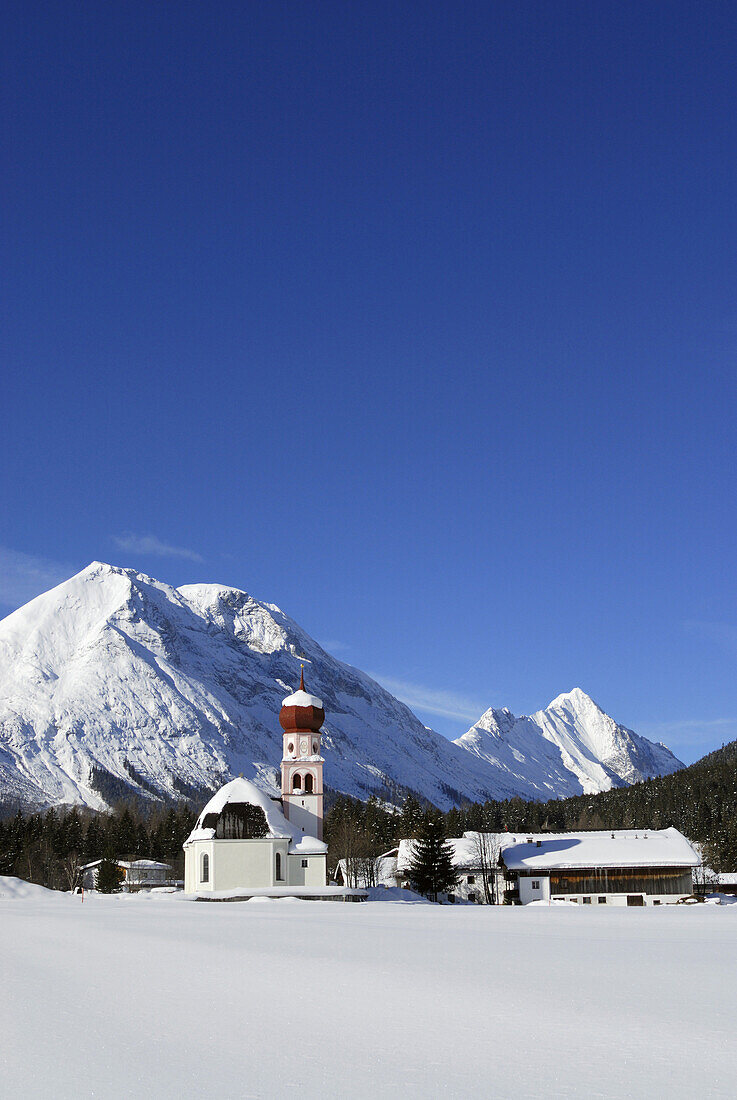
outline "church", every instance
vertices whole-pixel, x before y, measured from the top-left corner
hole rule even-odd
[[[273,798],[242,777],[226,783],[204,807],[191,834],[185,842],[185,892],[193,894],[249,891],[282,894],[327,887],[327,845],[322,841],[323,818],[323,759],[321,755],[321,728],[325,718],[322,701],[306,691],[302,669],[299,689],[284,699],[279,718],[283,733],[283,753],[281,765],[281,799]]]

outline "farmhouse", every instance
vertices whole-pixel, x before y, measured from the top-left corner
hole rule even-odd
[[[578,833],[503,835],[500,858],[506,873],[508,900],[522,904],[538,901],[564,901],[598,905],[656,905],[673,903],[692,894],[693,868],[700,865],[700,857],[685,837],[673,827],[661,830],[631,830],[582,832]]]
[[[533,901],[567,901],[585,904],[636,905],[673,903],[693,893],[692,872],[701,862],[699,854],[675,828],[660,830],[623,830],[556,834],[464,833],[462,837],[448,839],[460,881],[448,899],[481,903],[527,904]],[[408,887],[414,842],[404,838],[393,851],[382,856],[382,881],[390,882],[389,858],[394,857],[394,884]]]
[[[327,889],[327,846],[322,840],[323,806],[323,759],[320,754],[320,739],[324,713],[321,700],[307,693],[302,672],[299,690],[284,699],[279,717],[283,732],[283,756],[281,764],[281,798],[273,798],[244,778],[237,778],[224,785],[205,806],[185,844],[185,889],[188,893],[209,894],[249,890],[279,894]]]
[[[148,859],[139,859],[132,861],[114,860],[120,874],[121,889],[126,892],[134,892],[165,885],[171,881],[173,874],[173,869],[169,864]],[[97,872],[102,861],[98,859],[81,867],[81,884],[86,889],[95,889],[97,884]]]

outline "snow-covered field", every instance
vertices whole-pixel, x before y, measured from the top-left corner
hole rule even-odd
[[[70,898],[0,880],[0,1092],[5,1096],[28,1097],[438,1097],[653,1097],[734,1096],[737,1077],[737,905],[620,909],[545,907],[491,909],[380,902],[355,905],[289,900],[204,904],[169,895]]]

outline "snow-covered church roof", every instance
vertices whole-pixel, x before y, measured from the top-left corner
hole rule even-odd
[[[191,841],[210,840],[215,837],[215,828],[203,825],[208,816],[220,814],[228,803],[247,804],[259,807],[264,813],[269,831],[269,838],[294,838],[294,830],[285,817],[278,803],[251,781],[239,777],[227,783],[216,792],[201,812],[194,828],[185,843],[185,848]],[[290,846],[290,851],[305,853],[321,853],[327,851],[327,845],[315,837],[300,835]]]
[[[317,709],[323,709],[323,704],[322,700],[302,689],[298,689],[284,699],[282,705],[286,707],[313,707]]]

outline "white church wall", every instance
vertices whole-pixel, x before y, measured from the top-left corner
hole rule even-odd
[[[319,802],[322,796],[318,795],[298,794],[285,796],[283,800],[287,817],[291,826],[293,826],[295,840],[299,839],[302,834],[319,837],[321,833],[321,820],[318,816]]]
[[[327,855],[318,855],[302,856],[298,854],[289,854],[289,886],[300,886],[317,887],[326,885],[327,879]]]
[[[262,838],[251,840],[217,840],[193,842],[186,850],[185,861],[185,890],[191,893],[267,887],[277,885],[286,885],[289,871],[288,842],[285,838]],[[209,874],[207,883],[201,880],[202,854],[207,854],[209,858]],[[277,882],[276,875],[276,852],[281,854],[283,878]]]

